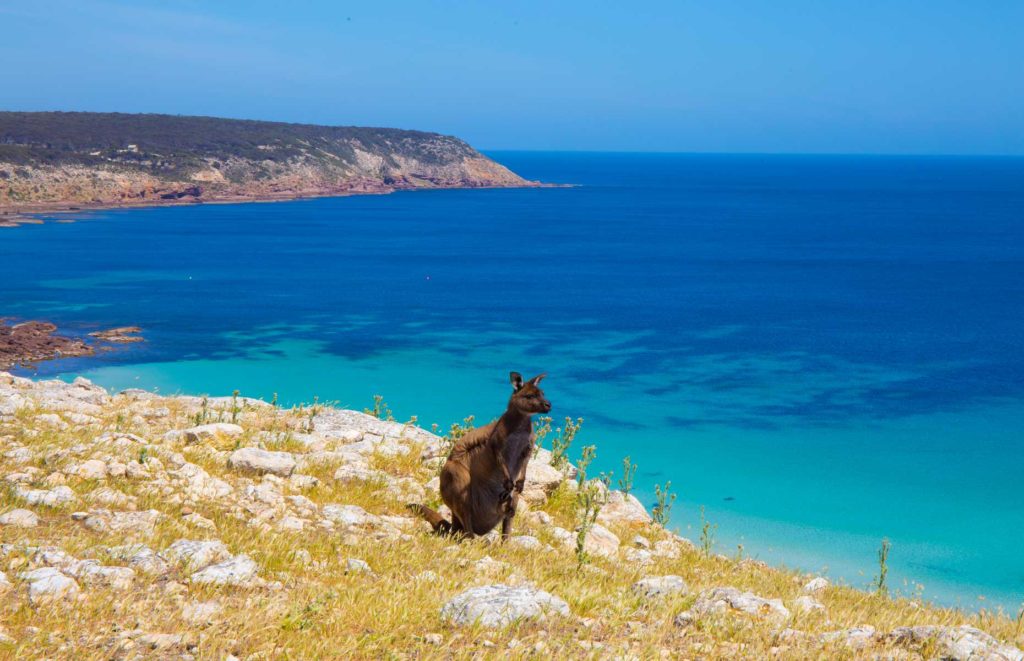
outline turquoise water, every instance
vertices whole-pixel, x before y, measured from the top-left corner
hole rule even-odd
[[[598,445],[597,470],[618,470],[625,454],[639,464],[636,492],[650,503],[654,484],[670,480],[678,495],[672,524],[696,539],[701,505],[716,528],[716,548],[823,573],[865,587],[877,571],[875,555],[882,537],[891,539],[890,585],[943,603],[1015,609],[1024,599],[1023,380],[1024,161],[1011,159],[924,159],[511,153],[498,156],[527,177],[583,184],[575,189],[448,191],[254,205],[221,205],[92,213],[73,225],[26,226],[0,234],[0,308],[10,315],[44,317],[83,331],[99,326],[140,324],[149,342],[90,359],[44,365],[40,374],[83,375],[111,388],[144,387],[167,393],[241,393],[293,403],[323,400],[361,409],[382,393],[398,416],[444,427],[472,413],[481,421],[500,414],[507,396],[507,371],[548,372],[545,387],[559,417],[580,415],[587,419],[577,443]]]

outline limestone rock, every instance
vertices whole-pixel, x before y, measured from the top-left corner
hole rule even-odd
[[[664,597],[683,593],[687,591],[688,587],[684,579],[677,575],[667,575],[656,577],[646,577],[633,584],[632,591],[637,594],[646,598]]]
[[[614,557],[618,551],[620,544],[619,538],[609,530],[600,524],[594,524],[588,532],[584,544],[584,549],[586,553],[597,556],[606,557]]]
[[[37,527],[39,520],[39,516],[27,509],[15,509],[0,515],[0,526],[6,526],[22,528],[28,528]]]
[[[221,562],[230,559],[231,555],[226,546],[219,540],[198,541],[182,539],[175,542],[160,554],[164,559],[173,564],[183,565],[187,571],[197,571],[215,563]]]
[[[189,580],[195,584],[204,584],[242,586],[250,584],[257,576],[258,568],[255,562],[248,555],[240,554],[222,562],[210,565],[199,571],[192,574]]]
[[[648,523],[653,520],[643,505],[635,496],[615,490],[608,491],[607,500],[598,513],[597,521],[604,524],[619,523]]]
[[[127,512],[104,510],[95,510],[87,514],[82,521],[83,525],[94,532],[107,533],[128,533],[141,536],[147,536],[153,534],[156,523],[164,516],[158,511],[152,509],[139,512]]]
[[[493,584],[464,591],[447,602],[441,610],[441,618],[455,625],[469,625],[478,624],[485,627],[504,627],[517,621],[533,619],[540,620],[546,619],[550,615],[569,616],[569,608],[567,602],[544,591],[527,586],[513,587],[502,584]]]
[[[69,487],[61,485],[48,490],[18,488],[15,492],[16,497],[30,505],[39,505],[51,507],[56,507],[75,502],[77,499],[74,493]]]
[[[232,453],[228,461],[229,467],[240,471],[261,474],[271,474],[287,478],[295,469],[296,463],[292,454],[285,452],[268,451],[250,447],[237,450]]]
[[[902,627],[895,629],[887,637],[898,645],[922,646],[931,643],[940,658],[958,661],[1024,661],[1024,652],[1014,646],[1002,643],[990,635],[976,628],[967,625],[955,626],[926,626]]]
[[[779,599],[766,599],[751,592],[743,592],[736,588],[730,587],[718,587],[702,592],[689,612],[693,616],[739,612],[761,619],[774,619],[785,620],[791,615]]]
[[[244,432],[243,428],[237,424],[229,423],[220,422],[196,426],[179,432],[179,437],[186,443],[192,444],[197,443],[217,437],[218,435],[231,438],[241,436]]]
[[[830,586],[828,579],[821,577],[815,577],[806,583],[803,587],[803,591],[807,593],[814,593],[822,591]]]
[[[37,604],[61,599],[72,600],[79,594],[80,589],[77,582],[54,567],[44,567],[20,574],[20,578],[28,582],[28,591],[30,603]]]

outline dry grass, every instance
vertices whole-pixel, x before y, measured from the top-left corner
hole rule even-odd
[[[708,618],[684,629],[672,623],[675,616],[689,607],[703,588],[734,586],[791,603],[808,577],[753,562],[729,560],[685,548],[679,558],[657,558],[647,567],[597,557],[580,570],[572,551],[525,550],[476,540],[456,545],[419,527],[404,540],[340,534],[311,526],[298,533],[254,528],[229,505],[211,500],[189,509],[215,522],[216,532],[200,529],[182,520],[182,505],[146,489],[146,481],[117,478],[101,482],[136,498],[138,509],[154,508],[165,515],[145,543],[158,550],[181,538],[222,540],[233,553],[247,553],[259,564],[261,577],[281,586],[249,589],[193,586],[178,572],[157,578],[140,576],[127,594],[83,585],[83,598],[72,604],[30,605],[15,577],[26,565],[24,554],[13,553],[0,561],[15,585],[0,605],[2,628],[17,642],[0,645],[3,658],[53,658],[104,659],[141,653],[140,645],[127,650],[119,640],[121,632],[139,629],[155,633],[182,633],[196,658],[221,660],[230,653],[242,659],[383,658],[635,657],[784,658],[855,658],[850,649],[813,643],[779,646],[777,626],[741,617]],[[142,460],[179,450],[190,461],[237,486],[250,481],[227,469],[223,454],[239,445],[254,444],[258,430],[273,430],[277,436],[263,444],[272,450],[305,451],[287,429],[301,429],[306,415],[246,407],[239,417],[247,435],[171,450],[157,441],[165,430],[195,425],[195,407],[172,399],[159,402],[171,412],[158,420],[138,425],[129,402],[117,397],[97,425],[48,430],[35,421],[40,409],[22,409],[12,421],[0,424],[0,445],[26,444],[36,454],[31,463],[45,476],[69,461],[59,452],[94,439],[103,430],[118,428],[153,441]],[[990,613],[969,614],[832,586],[818,596],[829,614],[795,615],[785,626],[815,634],[868,623],[881,631],[916,624],[970,624],[1017,645],[1024,643],[1024,632],[1014,619]],[[566,600],[574,617],[518,624],[505,629],[453,628],[439,619],[441,604],[463,589],[492,582],[529,582]],[[35,529],[3,528],[3,542],[55,545],[81,558],[96,555],[98,547],[123,543],[123,536],[92,533],[69,517],[72,509],[87,509],[82,503],[70,509],[34,508],[43,518]],[[322,480],[318,486],[299,492],[285,483],[283,493],[304,495],[320,505],[331,503],[360,505],[373,514],[405,515],[403,502],[374,483],[337,484],[331,477],[337,465],[326,463],[303,471]],[[650,602],[634,595],[629,587],[641,577],[667,574],[680,574],[691,587],[686,595]],[[371,467],[427,483],[437,471],[419,460],[418,448],[406,456],[372,455]],[[574,495],[561,487],[542,508],[562,527],[572,529]],[[182,617],[185,604],[215,599],[223,608],[209,624],[195,625]],[[612,528],[626,544],[638,533],[655,542],[669,535],[658,527],[621,525]],[[522,516],[515,527],[557,547],[546,526],[528,525]],[[486,555],[502,564],[490,575],[478,573],[471,565]],[[346,572],[347,558],[362,558],[373,570],[373,575]],[[66,482],[78,495],[85,494],[102,484],[69,477]],[[21,506],[8,487],[0,493],[0,513]],[[4,475],[25,467],[0,463]],[[426,634],[440,634],[440,645]]]

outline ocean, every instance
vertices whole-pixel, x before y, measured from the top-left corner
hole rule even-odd
[[[638,465],[634,492],[650,505],[656,483],[678,494],[670,525],[697,541],[703,508],[719,553],[745,555],[867,588],[878,571],[876,553],[883,537],[890,540],[889,583],[896,590],[943,604],[1017,611],[1024,594],[1024,158],[715,155],[499,152],[491,155],[527,178],[576,185],[562,188],[431,191],[260,204],[208,205],[88,212],[71,224],[52,222],[0,231],[0,314],[50,320],[73,332],[139,324],[147,341],[90,357],[41,364],[35,376],[86,377],[113,389],[137,387],[172,393],[244,394],[292,404],[317,400],[363,409],[380,393],[398,417],[444,428],[470,414],[485,422],[505,409],[509,372],[543,373],[556,424],[567,416],[585,418],[571,455],[590,443],[598,447],[593,471],[614,471],[617,481],[625,455]]]

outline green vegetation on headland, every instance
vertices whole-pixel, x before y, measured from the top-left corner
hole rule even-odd
[[[0,208],[77,203],[100,205],[212,200],[267,199],[436,187],[524,186],[530,184],[457,138],[428,132],[383,128],[322,126],[246,120],[149,114],[59,112],[0,112]]]
[[[557,455],[539,448],[531,462],[509,542],[500,545],[491,537],[460,542],[431,534],[429,524],[408,514],[406,502],[437,502],[437,475],[447,449],[467,428],[456,424],[446,439],[392,418],[382,398],[365,414],[321,405],[289,409],[241,397],[166,397],[135,390],[112,395],[85,380],[37,382],[0,373],[0,532],[0,655],[12,658],[437,658],[729,658],[1022,659],[1023,621],[1000,613],[968,613],[886,593],[884,552],[875,591],[862,591],[745,558],[717,554],[710,523],[698,546],[658,524],[633,496],[609,488],[610,476],[590,480],[586,464],[596,450],[588,445],[579,461],[578,421],[552,431],[549,421],[539,421]],[[632,463],[625,461],[621,487],[631,487]]]

